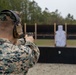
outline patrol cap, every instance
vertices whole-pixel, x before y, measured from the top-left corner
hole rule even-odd
[[[0,15],[4,14],[8,16],[12,19],[15,24],[18,24],[20,22],[20,18],[14,11],[10,10],[2,10],[0,13]]]

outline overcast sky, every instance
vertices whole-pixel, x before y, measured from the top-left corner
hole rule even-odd
[[[76,18],[76,0],[33,0],[36,1],[38,4],[42,9],[43,10],[44,10],[46,6],[50,12],[55,11],[57,8],[60,13],[61,11],[61,15],[64,17],[67,17],[65,16],[69,13],[74,16],[75,20]]]

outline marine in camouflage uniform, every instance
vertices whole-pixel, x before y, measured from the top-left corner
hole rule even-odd
[[[32,67],[33,67],[33,66],[38,60],[40,54],[39,51],[38,47],[33,43],[29,42],[27,42],[23,45],[19,44],[20,45],[13,45],[9,40],[5,39],[0,39],[0,74],[5,75],[11,75],[9,74],[14,75],[19,74],[26,75],[26,73],[27,73],[29,68]]]
[[[2,37],[1,34],[2,35],[0,31],[0,33],[0,75],[26,75],[28,71],[28,69],[34,66],[37,62],[39,58],[40,53],[39,50],[39,49],[33,42],[25,40],[27,41],[25,43],[23,39],[17,40],[20,42],[18,44],[14,44],[10,41],[9,40],[8,38],[1,38]],[[5,32],[7,33],[3,34],[4,37],[7,37],[5,35],[9,33]],[[7,19],[6,21],[8,21]],[[3,28],[2,29],[3,31]]]

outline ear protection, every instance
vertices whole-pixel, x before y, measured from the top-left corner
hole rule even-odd
[[[6,21],[7,19],[6,20],[6,15],[5,14],[2,14],[1,13],[0,18],[2,21]]]
[[[0,12],[0,18],[2,21],[6,21],[7,20],[6,16],[8,16],[12,19],[14,23],[13,34],[14,38],[20,38],[24,37],[23,30],[22,29],[22,25],[20,23],[20,16],[19,18],[18,13],[17,15],[14,11],[10,10],[4,10]]]

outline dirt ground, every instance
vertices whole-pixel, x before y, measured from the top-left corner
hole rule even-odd
[[[36,64],[33,68],[30,69],[27,75],[76,75],[76,64],[47,64],[40,63]]]

